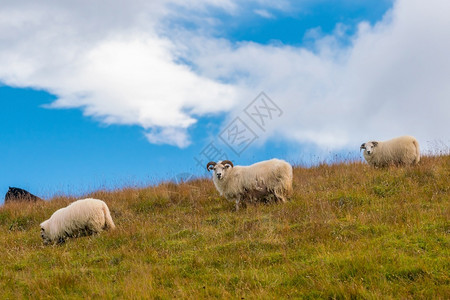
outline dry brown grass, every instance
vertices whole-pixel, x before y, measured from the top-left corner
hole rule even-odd
[[[192,299],[227,298],[353,298],[450,299],[449,257],[450,209],[449,200],[450,156],[423,157],[420,166],[400,168],[374,169],[358,161],[294,169],[294,193],[290,202],[283,205],[250,205],[238,212],[233,211],[234,205],[219,196],[210,180],[197,180],[179,185],[167,183],[152,187],[133,189],[127,188],[111,192],[99,191],[86,195],[104,200],[110,208],[117,230],[96,236],[73,239],[61,246],[43,247],[39,234],[39,223],[48,218],[55,210],[75,200],[61,196],[45,203],[31,204],[10,204],[0,208],[0,298],[141,298],[160,299],[183,298]]]

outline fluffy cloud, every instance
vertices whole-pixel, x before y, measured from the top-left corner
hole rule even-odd
[[[148,139],[152,143],[163,143],[184,147],[190,143],[186,129],[196,122],[196,116],[230,110],[233,105],[236,92],[234,87],[196,74],[187,65],[177,62],[180,56],[172,41],[157,34],[156,29],[159,21],[170,13],[166,4],[182,6],[177,0],[163,5],[163,1],[140,1],[126,2],[114,1],[110,8],[106,1],[93,6],[87,2],[75,5],[57,3],[53,6],[41,7],[29,3],[25,5],[5,5],[0,14],[0,81],[12,86],[37,88],[46,90],[57,96],[57,100],[48,107],[55,108],[82,108],[85,115],[94,117],[104,123],[142,126]],[[195,8],[207,7],[211,5],[232,9],[232,4],[227,1],[192,1]],[[218,99],[227,99],[227,101],[215,101]],[[102,14],[98,14],[96,9],[101,10]]]
[[[317,32],[309,36],[316,36],[313,49],[274,45],[261,45],[249,42],[236,46],[224,41],[202,43],[207,46],[197,50],[195,62],[199,65],[203,75],[212,78],[226,78],[247,92],[240,94],[240,103],[248,103],[263,89],[285,112],[283,117],[271,123],[271,129],[261,137],[283,136],[287,139],[306,144],[313,144],[322,148],[335,149],[349,147],[357,149],[361,142],[370,139],[386,139],[400,135],[408,134],[417,136],[424,146],[435,140],[449,142],[450,80],[450,40],[444,38],[450,34],[450,20],[445,14],[450,8],[450,2],[435,0],[426,2],[401,0],[396,2],[392,10],[387,13],[382,20],[373,26],[361,22],[355,35],[350,37],[343,36],[343,26],[337,26],[333,35],[317,37]],[[239,114],[243,108],[239,106],[233,114]]]
[[[81,108],[85,114],[108,124],[139,125],[150,143],[163,143],[184,147],[190,143],[187,129],[204,115],[222,112],[230,113],[230,118],[241,113],[243,108],[261,91],[265,91],[285,112],[282,117],[270,123],[271,127],[261,137],[268,139],[276,135],[300,143],[317,145],[322,148],[356,147],[366,139],[386,139],[397,135],[410,134],[417,136],[422,143],[434,140],[449,141],[450,81],[450,41],[446,38],[450,33],[449,2],[444,0],[399,0],[380,22],[374,25],[361,23],[353,36],[346,35],[344,25],[338,25],[333,35],[321,36],[320,31],[312,30],[308,36],[314,42],[312,47],[306,48],[283,45],[262,45],[250,42],[234,43],[210,36],[211,27],[220,26],[210,11],[211,6],[233,14],[239,13],[240,2],[231,0],[191,0],[188,7],[183,1],[135,1],[95,2],[79,1],[75,4],[56,1],[46,6],[29,1],[3,3],[0,13],[0,81],[8,85],[44,89],[56,95],[57,99],[50,108]],[[254,0],[248,12],[273,17],[274,10],[285,11],[290,7],[290,1],[283,1],[275,6],[270,1]],[[170,20],[187,19],[190,15],[198,27],[191,31],[173,25]]]

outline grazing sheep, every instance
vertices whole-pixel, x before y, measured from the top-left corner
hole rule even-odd
[[[42,201],[42,199],[32,194],[27,191],[20,188],[13,187],[9,187],[9,191],[5,194],[4,203],[11,202],[22,201],[31,202]]]
[[[58,210],[47,220],[40,224],[41,230],[41,236],[45,244],[57,242],[58,243],[63,243],[67,237],[74,237],[88,235],[101,232],[104,229],[115,229],[115,225],[111,217],[110,212],[105,202],[97,199],[88,198],[75,201],[66,207]]]
[[[364,157],[369,164],[376,167],[384,167],[390,165],[416,165],[420,160],[419,142],[414,137],[410,136],[402,136],[386,141],[370,141],[361,145],[360,150],[364,149]]]
[[[287,197],[292,191],[292,183],[293,175],[292,166],[288,163],[282,160],[276,159],[259,162],[249,166],[234,166],[232,162],[228,160],[216,162],[209,162],[206,167],[209,171],[214,170],[213,179],[216,188],[220,194],[230,200],[235,201],[236,210],[238,210],[241,202],[245,205],[245,201],[256,201],[267,202],[271,200],[285,202]]]

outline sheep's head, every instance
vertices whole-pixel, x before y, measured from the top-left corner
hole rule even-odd
[[[377,147],[378,143],[379,142],[373,141],[365,143],[364,143],[360,146],[360,150],[365,150],[364,153],[368,155],[371,155],[373,152],[375,147]]]
[[[223,160],[225,161],[220,161],[216,163],[214,162],[209,162],[207,165],[207,170],[209,171],[213,170],[214,172],[214,179],[221,180],[222,180],[227,177],[227,172],[233,168],[233,164],[232,162],[228,160]]]
[[[49,221],[45,221],[40,224],[41,230],[41,238],[42,238],[45,245],[49,244],[51,243],[51,239],[48,236],[47,232],[48,228],[47,223]]]

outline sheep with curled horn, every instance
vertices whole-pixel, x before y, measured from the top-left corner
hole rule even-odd
[[[371,165],[375,167],[385,167],[391,165],[416,165],[420,160],[420,152],[418,140],[411,136],[402,136],[386,141],[371,141],[364,143],[360,146],[360,150],[364,150],[363,154],[366,161]]]
[[[247,166],[234,166],[232,162],[227,160],[217,162],[209,162],[206,167],[208,171],[213,171],[213,181],[216,188],[221,195],[231,201],[235,201],[236,210],[238,210],[240,205],[250,201],[261,202],[266,202],[275,201],[286,202],[287,198],[292,192],[292,187],[293,173],[292,166],[284,160],[276,159],[263,161]]]

